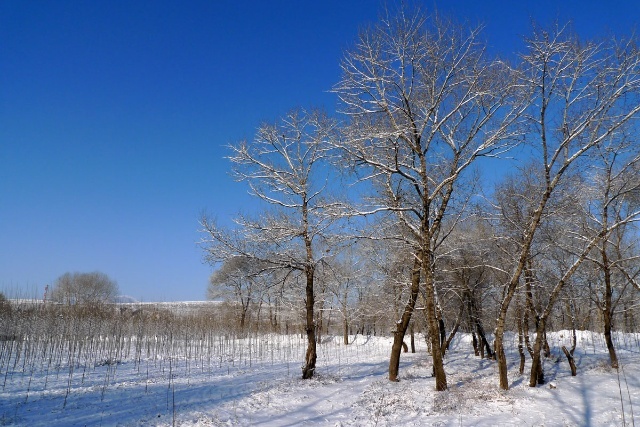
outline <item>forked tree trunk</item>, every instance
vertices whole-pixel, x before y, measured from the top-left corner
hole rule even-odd
[[[571,370],[572,376],[577,376],[577,369],[573,355],[576,347],[577,341],[575,325],[575,320],[571,311],[571,315],[572,337],[572,346],[571,350],[567,350],[566,346],[563,346],[562,349],[564,353],[567,358]]]
[[[543,347],[545,328],[546,328],[545,319],[540,318],[537,324],[536,333],[536,337],[533,349],[532,363],[529,386],[534,387],[539,384],[543,384],[545,383],[543,366],[541,358],[541,352]]]
[[[504,390],[509,390],[508,375],[508,369],[506,357],[504,350],[504,335],[506,324],[506,318],[511,301],[515,293],[526,263],[529,258],[529,252],[532,241],[541,219],[543,211],[550,197],[555,185],[548,185],[543,194],[538,206],[534,212],[523,242],[517,265],[509,282],[505,290],[504,297],[501,303],[495,330],[495,339],[494,343],[495,347],[496,358],[498,365],[499,387]]]
[[[317,355],[316,346],[316,334],[314,318],[314,269],[310,267],[305,268],[306,280],[306,322],[307,348],[305,360],[305,363],[302,369],[302,378],[307,379],[312,378],[315,372]]]
[[[491,349],[491,346],[487,340],[482,324],[480,311],[474,295],[470,290],[467,290],[466,294],[467,305],[474,343],[474,351],[476,356],[485,357],[485,350],[486,352],[487,358],[493,358],[494,354]]]
[[[396,329],[394,332],[394,339],[391,352],[389,364],[389,375],[388,377],[390,381],[398,381],[399,366],[404,337],[408,328],[418,295],[420,282],[422,258],[422,254],[416,254],[413,269],[411,275],[411,285],[409,298],[406,304],[401,318],[396,324]]]

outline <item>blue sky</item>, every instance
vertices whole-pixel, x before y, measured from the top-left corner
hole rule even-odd
[[[204,210],[224,221],[252,204],[244,185],[232,181],[224,145],[250,137],[262,121],[272,121],[297,106],[320,106],[332,112],[337,101],[328,91],[339,78],[339,61],[344,49],[354,41],[359,27],[375,21],[381,9],[378,1],[151,1],[29,1],[7,0],[0,2],[0,289],[12,295],[39,297],[45,286],[67,271],[103,271],[118,282],[121,293],[146,301],[200,300],[205,297],[210,267],[202,263],[197,219]],[[629,33],[640,19],[640,3],[635,1],[486,1],[461,1],[424,1],[423,6],[474,24],[483,22],[490,49],[507,57],[521,45],[521,36],[529,32],[531,19],[544,24],[572,19],[575,31],[584,36]]]

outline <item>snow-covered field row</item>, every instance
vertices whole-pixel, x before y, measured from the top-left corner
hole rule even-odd
[[[66,351],[67,357],[56,359],[44,356],[58,353],[36,348],[43,354],[38,363],[25,363],[36,356],[23,354],[16,360],[12,341],[0,341],[0,358],[3,362],[0,395],[0,425],[45,426],[149,426],[273,425],[384,426],[410,425],[467,426],[605,426],[640,425],[640,334],[618,334],[616,338],[622,368],[617,371],[608,367],[608,358],[602,336],[591,332],[579,332],[575,355],[579,375],[573,378],[559,346],[570,345],[569,332],[549,333],[553,356],[544,362],[548,384],[535,388],[528,387],[528,377],[518,375],[514,337],[509,357],[511,390],[505,392],[498,389],[495,362],[474,356],[469,336],[460,333],[445,357],[449,391],[436,393],[424,339],[417,339],[417,352],[402,354],[400,382],[392,384],[386,380],[391,338],[356,336],[348,347],[341,344],[342,337],[326,337],[319,346],[317,373],[315,379],[303,381],[299,377],[306,341],[300,336],[266,335],[242,339],[220,338],[214,347],[205,351],[202,342],[190,340],[154,353],[120,349],[116,357],[92,356],[86,351]],[[129,339],[126,345],[135,347],[136,339]]]

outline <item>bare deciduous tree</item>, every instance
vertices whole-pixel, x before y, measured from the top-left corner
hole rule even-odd
[[[393,220],[386,229],[396,234],[386,236],[406,242],[413,254],[410,291],[401,318],[397,321],[389,367],[389,380],[397,381],[401,348],[421,286],[424,290],[427,316],[437,390],[446,390],[447,382],[443,365],[436,309],[436,294],[434,282],[434,262],[439,246],[455,223],[455,218],[442,228],[447,215],[454,217],[461,212],[454,202],[459,179],[474,161],[481,156],[495,156],[509,148],[515,136],[512,126],[518,115],[518,107],[513,102],[513,87],[509,70],[500,62],[487,60],[477,29],[469,30],[438,17],[427,18],[421,13],[410,14],[401,9],[397,16],[384,19],[377,25],[362,32],[353,48],[346,53],[341,65],[342,79],[334,88],[341,101],[344,113],[349,119],[340,147],[346,159],[357,168],[360,179],[367,182],[374,191],[366,201],[369,205],[358,209],[358,214],[390,213]]]
[[[316,348],[316,327],[314,319],[316,272],[330,246],[330,229],[336,218],[333,213],[336,204],[329,199],[330,190],[335,190],[328,181],[330,148],[328,140],[333,138],[336,122],[319,112],[293,111],[276,124],[262,126],[252,142],[244,142],[231,146],[232,154],[230,158],[236,179],[247,182],[252,194],[267,206],[257,218],[242,216],[236,218],[237,228],[227,231],[205,216],[200,220],[206,235],[202,242],[206,260],[213,264],[239,256],[263,263],[271,268],[302,276],[305,310],[306,330],[308,345],[302,375],[306,380],[314,375],[317,355]]]
[[[240,306],[238,308],[240,313],[239,318],[240,330],[244,330],[248,315],[252,306],[261,302],[262,294],[267,291],[269,284],[265,281],[269,279],[262,274],[263,269],[260,263],[243,256],[238,256],[227,259],[223,262],[222,266],[211,275],[208,290],[208,299],[215,299],[222,298],[226,300],[230,300]]]
[[[588,164],[586,156],[594,148],[619,135],[640,111],[640,53],[633,42],[583,43],[573,37],[562,27],[550,31],[536,30],[528,42],[528,53],[524,55],[520,78],[522,86],[530,88],[530,107],[527,113],[530,124],[529,140],[543,183],[540,193],[533,195],[535,208],[523,231],[521,250],[506,288],[499,312],[495,334],[495,347],[498,363],[500,388],[508,389],[507,364],[503,343],[507,312],[530,256],[530,250],[549,200],[571,167]],[[544,324],[563,288],[601,236],[583,238],[583,251],[577,254],[550,292],[548,302],[540,314],[539,328],[544,330]],[[537,336],[534,350],[533,373],[539,360],[541,337]],[[532,373],[531,385],[537,384]]]
[[[639,214],[640,204],[636,197],[640,190],[640,176],[638,169],[640,162],[640,150],[636,141],[630,143],[625,140],[618,141],[614,139],[599,147],[595,154],[595,171],[590,178],[592,198],[589,205],[589,211],[595,232],[607,237],[600,240],[595,254],[588,257],[600,271],[601,280],[597,290],[592,291],[596,302],[603,315],[604,336],[609,353],[611,366],[618,369],[618,360],[612,337],[614,311],[629,285],[625,272],[627,263],[637,255],[625,248],[629,231],[633,231],[632,225],[628,223],[616,228],[613,234],[609,232],[610,227],[623,219],[633,220]]]
[[[109,302],[114,302],[118,294],[118,284],[102,272],[82,273],[75,272],[71,273],[67,272],[58,278],[54,284],[51,294],[51,300],[64,304],[70,305],[95,304]]]

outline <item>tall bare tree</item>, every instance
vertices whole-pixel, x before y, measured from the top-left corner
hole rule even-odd
[[[477,29],[470,30],[436,16],[428,17],[420,12],[412,13],[400,10],[397,15],[385,18],[377,25],[362,31],[353,48],[347,51],[341,64],[342,78],[334,87],[348,121],[340,146],[345,158],[356,167],[361,181],[366,181],[372,190],[363,207],[356,210],[360,214],[386,213],[390,225],[382,228],[392,233],[386,236],[406,242],[412,253],[409,294],[401,318],[397,321],[389,367],[389,380],[397,381],[403,339],[409,325],[419,291],[423,286],[437,390],[445,390],[447,386],[439,338],[434,277],[435,260],[439,246],[448,234],[460,210],[456,203],[456,192],[460,179],[478,157],[496,156],[511,146],[515,136],[512,126],[518,115],[518,107],[512,102],[514,90],[509,71],[501,62],[487,60]],[[448,215],[452,217],[447,226],[442,225]]]
[[[614,41],[601,43],[581,42],[564,28],[556,28],[552,31],[536,30],[527,42],[528,51],[522,58],[521,85],[530,89],[530,105],[527,114],[530,123],[528,138],[536,165],[544,182],[538,194],[533,195],[535,208],[524,229],[521,250],[505,289],[504,298],[501,303],[495,333],[495,348],[499,369],[499,384],[502,389],[508,389],[507,365],[503,341],[508,310],[523,272],[530,257],[530,249],[548,203],[570,168],[588,164],[587,155],[596,147],[621,133],[640,112],[640,54],[633,41],[622,42]],[[601,236],[589,236],[583,239],[582,249],[560,277],[550,293],[548,303],[541,313],[539,327],[544,329],[544,325],[560,292]],[[541,340],[538,336],[533,351],[539,355]],[[532,372],[540,361],[534,357]],[[529,385],[537,384],[533,374]]]
[[[324,257],[329,240],[329,232],[336,217],[332,215],[335,205],[327,196],[334,188],[328,180],[331,147],[327,144],[335,131],[336,122],[319,111],[309,112],[300,110],[292,112],[275,124],[260,127],[254,140],[231,146],[232,154],[230,158],[236,180],[248,182],[251,193],[267,206],[258,217],[238,216],[235,220],[237,227],[232,230],[225,230],[204,215],[200,221],[206,235],[202,242],[206,260],[213,264],[238,256],[259,261],[274,269],[287,271],[302,278],[306,319],[305,326],[308,344],[302,375],[305,380],[314,376],[317,356],[316,347],[316,329],[314,318],[316,272]]]
[[[626,288],[631,284],[626,277],[626,264],[635,255],[624,248],[630,231],[634,231],[630,221],[639,217],[640,203],[640,149],[636,141],[618,140],[614,139],[599,147],[595,154],[595,171],[590,178],[592,196],[589,206],[594,231],[608,237],[600,240],[596,252],[588,257],[598,268],[601,277],[599,290],[595,292],[594,298],[603,316],[604,335],[610,358],[612,368],[618,368],[618,360],[612,337],[614,311]],[[618,228],[613,233],[609,233],[610,227],[624,219],[630,220]]]

